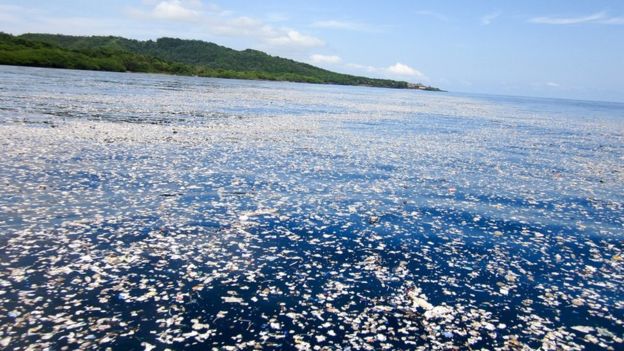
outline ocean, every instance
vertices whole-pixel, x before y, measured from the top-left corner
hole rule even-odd
[[[593,350],[624,349],[624,103],[414,91],[376,88],[0,66],[0,348],[12,349],[245,350],[359,350],[494,349]]]

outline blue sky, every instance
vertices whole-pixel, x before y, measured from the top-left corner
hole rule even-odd
[[[16,1],[0,0],[0,31],[16,34],[27,32],[44,32],[83,35],[110,34],[139,39],[153,39],[164,36],[206,40],[238,49],[252,48],[310,63],[340,72],[426,83],[453,91],[620,101],[624,101],[624,1],[577,0],[525,1],[466,0],[448,1],[391,1],[341,0],[239,1],[168,0],[100,1],[70,0],[41,1],[25,0]]]

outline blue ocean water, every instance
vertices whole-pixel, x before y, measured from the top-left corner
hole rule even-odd
[[[443,93],[386,89],[0,66],[0,185],[0,343],[6,348],[97,349],[343,349],[616,349],[624,347],[624,233],[624,104],[617,103]]]

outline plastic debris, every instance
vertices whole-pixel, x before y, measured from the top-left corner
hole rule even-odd
[[[248,350],[253,349],[344,350],[448,350],[453,349],[542,350],[624,349],[624,259],[624,171],[624,107],[615,104],[433,94],[396,90],[134,74],[0,67],[0,185],[0,349]]]

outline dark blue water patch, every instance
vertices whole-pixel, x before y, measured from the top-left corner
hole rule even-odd
[[[217,332],[210,337],[210,345],[225,345],[236,335],[252,338],[260,332],[273,330],[272,324],[288,326],[283,338],[272,337],[265,341],[276,348],[293,349],[292,329],[297,334],[320,328],[325,323],[344,326],[327,342],[344,345],[344,336],[357,330],[336,315],[323,311],[320,316],[310,315],[312,306],[349,306],[344,311],[354,313],[376,308],[378,302],[392,300],[392,296],[406,294],[405,277],[394,280],[395,268],[405,262],[410,274],[408,281],[417,282],[433,304],[439,305],[454,301],[482,301],[474,307],[495,309],[494,319],[511,326],[524,324],[517,311],[528,298],[539,302],[541,284],[558,285],[569,275],[544,258],[565,250],[554,249],[544,252],[532,244],[525,247],[512,238],[520,232],[537,230],[547,233],[546,242],[555,245],[562,228],[532,227],[522,223],[484,219],[472,225],[473,214],[434,208],[417,208],[424,217],[410,224],[395,214],[382,215],[376,226],[362,218],[359,224],[347,230],[342,229],[345,223],[337,223],[322,230],[316,229],[326,223],[323,219],[297,218],[282,221],[271,215],[262,215],[255,218],[258,224],[245,230],[248,234],[241,237],[213,227],[188,230],[167,226],[157,217],[133,218],[71,228],[68,240],[89,246],[94,255],[107,253],[110,262],[125,262],[114,249],[138,245],[137,257],[120,265],[124,268],[110,270],[98,289],[84,290],[78,282],[95,272],[74,271],[63,276],[63,280],[56,282],[59,289],[65,289],[81,312],[81,321],[117,317],[105,331],[91,331],[99,339],[110,333],[126,331],[118,322],[127,320],[136,332],[132,335],[117,335],[109,346],[139,348],[143,340],[151,340],[150,331],[165,326],[169,318],[184,317],[179,322],[173,321],[170,328],[189,333],[193,330],[191,320],[198,318],[216,328]],[[11,288],[16,291],[32,289],[32,284],[44,284],[49,246],[43,236],[40,246],[30,246],[29,261],[15,262],[17,266],[30,266],[35,269],[25,281]],[[492,263],[505,262],[507,257],[522,257],[523,267],[530,275],[518,277],[513,293],[506,295],[493,294],[491,287],[504,279]],[[160,256],[156,238],[170,236],[186,250],[201,243],[220,242],[216,252],[199,250],[189,263],[187,255],[179,258]],[[579,323],[583,321],[617,330],[617,325],[591,315],[584,309],[569,310],[544,306],[535,312],[560,315],[560,323]],[[45,310],[50,316],[68,304],[55,289],[36,290],[36,296],[49,297]],[[379,318],[388,318],[388,325],[400,328],[406,320],[418,321],[420,317],[409,311],[394,310],[392,314],[371,312]],[[170,302],[137,301],[132,299],[150,292],[148,288],[140,288],[143,280],[146,286],[159,286],[158,291],[171,290]],[[85,259],[84,255],[68,253],[64,261],[55,262],[54,267],[89,265],[90,261],[105,262],[96,256]],[[186,276],[191,262],[197,277],[209,276],[216,272],[224,273],[200,289],[195,289],[203,280]],[[427,223],[441,217],[449,227],[459,226],[463,235],[457,236]],[[327,300],[335,282],[349,286],[349,293]],[[500,227],[506,234],[497,238],[482,231],[479,226]],[[172,346],[200,349],[207,344],[191,340],[187,342],[173,342]],[[383,222],[397,223],[408,235],[392,235]],[[242,305],[223,302],[227,296],[246,301],[260,297],[258,303]],[[566,246],[579,257],[589,255],[588,247]],[[292,323],[286,312],[302,315],[300,325]],[[69,330],[53,337],[60,346],[68,336]],[[484,332],[484,342],[477,345],[488,345],[495,341]],[[616,298],[620,292],[600,293],[607,298]],[[42,323],[44,331],[51,331],[52,324]],[[232,262],[249,266],[226,268]],[[582,277],[575,277],[569,283],[578,284]],[[277,316],[272,322],[261,316]],[[564,262],[574,263],[566,253]],[[251,272],[258,277],[250,281],[248,277]],[[445,296],[446,290],[454,293],[452,298]],[[34,261],[32,257],[47,257],[41,261]],[[119,280],[128,282],[120,289]],[[398,347],[409,347],[397,340]],[[449,278],[462,283],[454,285]],[[90,306],[88,312],[79,306]],[[26,337],[21,342],[36,340]],[[368,263],[373,269],[363,269]],[[9,293],[9,299],[18,297]]]

